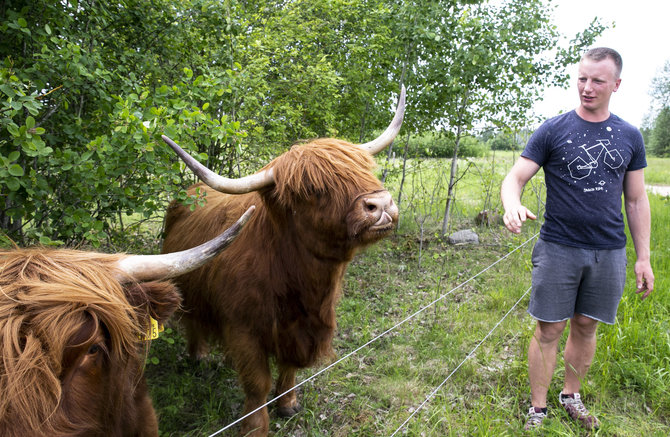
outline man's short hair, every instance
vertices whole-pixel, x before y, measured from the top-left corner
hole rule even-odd
[[[619,78],[621,73],[622,67],[622,59],[619,53],[613,49],[605,47],[598,47],[590,49],[584,53],[582,59],[587,58],[591,59],[597,62],[601,61],[609,57],[614,63],[616,68],[616,77]]]

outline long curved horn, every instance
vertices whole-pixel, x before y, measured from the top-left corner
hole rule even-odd
[[[395,111],[395,115],[391,121],[391,123],[382,134],[375,139],[369,142],[363,144],[359,144],[359,146],[374,155],[380,152],[393,142],[393,140],[400,131],[400,126],[402,126],[402,121],[405,114],[405,84],[400,89],[400,97],[398,100],[398,105]]]
[[[378,153],[390,145],[399,132],[403,121],[405,108],[405,95],[406,93],[404,84],[402,85],[399,99],[395,115],[392,121],[385,131],[376,139],[358,146],[368,151],[373,155]]]
[[[213,172],[192,157],[173,141],[168,137],[162,134],[162,139],[169,145],[186,164],[203,182],[212,188],[223,193],[234,194],[242,194],[257,190],[274,183],[274,178],[272,169],[267,169],[251,175],[236,179],[232,179],[221,176]]]
[[[117,267],[124,273],[119,279],[124,280],[133,279],[139,282],[162,279],[168,279],[191,271],[201,266],[218,254],[232,242],[253,213],[255,206],[251,206],[240,218],[237,222],[217,237],[199,246],[183,251],[158,255],[131,255],[118,261]]]

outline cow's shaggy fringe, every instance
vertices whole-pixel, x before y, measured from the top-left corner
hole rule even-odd
[[[267,167],[272,167],[277,183],[275,188],[278,198],[278,202],[283,205],[291,205],[297,199],[305,200],[317,193],[328,194],[329,199],[338,211],[346,210],[349,206],[354,194],[364,192],[369,186],[379,186],[379,180],[370,172],[376,165],[374,158],[367,152],[345,141],[328,138],[326,139],[317,139],[307,144],[297,145],[273,161]]]
[[[73,426],[62,414],[57,413],[61,397],[62,359],[69,341],[87,323],[103,323],[110,340],[109,360],[126,363],[140,352],[136,345],[142,322],[137,317],[124,294],[123,287],[115,277],[119,274],[114,266],[123,255],[103,254],[68,250],[18,249],[10,251],[0,251],[0,348],[2,353],[0,371],[0,434],[8,430],[40,430],[44,435],[64,433]]]

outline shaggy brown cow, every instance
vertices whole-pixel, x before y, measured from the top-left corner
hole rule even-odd
[[[184,313],[180,316],[186,330],[190,353],[197,357],[207,353],[209,341],[222,344],[237,371],[246,396],[244,414],[250,413],[265,403],[272,386],[269,358],[274,356],[279,370],[276,391],[278,395],[294,387],[296,370],[315,364],[318,359],[332,353],[331,342],[336,326],[335,309],[341,290],[341,281],[346,268],[358,249],[379,240],[390,233],[397,223],[398,211],[390,195],[371,171],[375,164],[372,154],[387,147],[399,131],[404,113],[404,86],[394,120],[377,140],[359,146],[335,139],[321,139],[302,145],[295,145],[256,174],[235,180],[220,177],[202,166],[167,137],[163,137],[197,175],[215,190],[200,183],[189,188],[190,194],[199,189],[206,193],[206,205],[193,211],[178,203],[171,204],[166,217],[166,234],[163,251],[174,251],[190,247],[215,234],[249,204],[258,204],[258,211],[231,247],[214,262],[176,279],[183,294]],[[242,435],[267,435],[269,424],[268,408],[263,408],[243,420],[241,430]],[[278,399],[278,410],[281,415],[293,415],[300,409],[295,390]]]
[[[70,250],[20,249],[0,252],[0,396],[0,435],[4,437],[53,436],[158,436],[158,425],[143,375],[144,359],[148,344],[143,338],[153,319],[160,323],[166,321],[179,305],[180,299],[173,284],[162,280],[198,267],[217,254],[230,243],[248,217],[247,213],[237,225],[213,241],[185,252],[165,255],[143,255],[105,254]]]

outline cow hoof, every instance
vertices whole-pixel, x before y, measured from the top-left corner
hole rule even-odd
[[[294,406],[290,407],[278,407],[277,412],[280,417],[291,417],[302,411],[302,407],[299,403]]]

